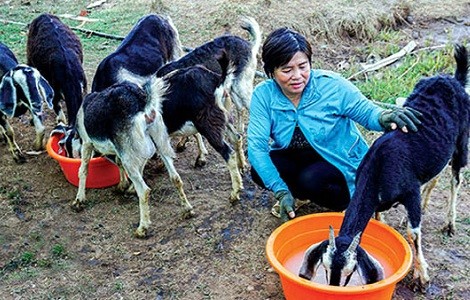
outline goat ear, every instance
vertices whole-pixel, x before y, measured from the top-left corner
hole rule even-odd
[[[363,284],[368,284],[377,282],[384,279],[384,270],[380,263],[376,259],[363,249],[359,246],[357,249],[357,269],[360,276]]]
[[[299,276],[308,280],[311,280],[314,276],[322,260],[322,255],[326,252],[328,245],[328,241],[324,241],[315,244],[309,247],[306,251],[299,272]]]
[[[51,130],[50,135],[50,136],[57,135],[65,135],[67,131],[67,126],[63,123],[61,122],[58,124]]]
[[[44,77],[40,76],[39,82],[38,83],[38,87],[41,94],[49,109],[52,109],[53,107],[54,90],[52,88]]]
[[[16,109],[17,101],[17,96],[16,89],[14,85],[13,79],[11,76],[12,72],[10,72],[4,76],[0,84],[0,111],[8,117],[13,117]]]

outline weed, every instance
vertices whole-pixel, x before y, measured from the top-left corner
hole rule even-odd
[[[30,265],[34,260],[34,254],[31,252],[26,251],[26,252],[23,253],[20,259],[23,266],[24,265]]]
[[[124,288],[124,283],[122,281],[118,280],[114,283],[114,290],[117,292],[122,291]]]
[[[65,249],[63,245],[59,244],[55,244],[52,248],[51,252],[54,257],[61,258],[65,257]]]

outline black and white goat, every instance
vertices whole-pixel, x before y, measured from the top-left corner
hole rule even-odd
[[[228,58],[229,64],[229,68],[224,83],[224,87],[234,104],[238,114],[239,127],[236,129],[243,133],[243,122],[242,115],[243,109],[248,109],[251,98],[257,65],[257,55],[261,44],[262,36],[259,25],[254,18],[245,16],[241,20],[241,27],[249,33],[251,42],[240,37],[232,35],[223,35],[194,49],[179,59],[165,65],[158,70],[157,76],[161,77],[177,69],[193,66],[199,64],[216,73],[223,74],[218,59],[223,53]],[[221,100],[223,93],[219,94]]]
[[[181,51],[181,46],[177,29],[174,26],[170,17],[151,14],[141,18],[132,29],[121,43],[117,49],[100,62],[95,73],[92,85],[92,92],[99,92],[112,85],[126,80],[140,84],[142,84],[162,66],[166,63],[179,58]]]
[[[260,28],[256,20],[250,17],[242,17],[241,27],[249,33],[251,42],[240,37],[232,35],[223,35],[194,49],[179,59],[175,61],[168,63],[158,70],[157,76],[163,76],[174,70],[199,64],[203,65],[208,69],[219,74],[223,74],[218,59],[224,54],[229,60],[229,67],[224,82],[224,88],[219,91],[217,96],[217,100],[224,104],[225,108],[229,110],[229,105],[227,101],[222,101],[226,92],[235,106],[237,114],[237,126],[236,131],[242,135],[244,131],[244,112],[248,109],[251,98],[257,65],[257,56],[261,43],[262,36]],[[240,168],[244,168],[246,164],[243,151],[241,136],[235,145],[238,155]],[[200,149],[197,164],[202,165],[205,163],[205,158],[206,152],[201,139],[196,136]]]
[[[184,210],[185,217],[192,216],[192,208],[183,191],[183,184],[179,175],[173,165],[174,154],[161,113],[161,104],[166,88],[162,79],[154,77],[143,88],[133,83],[125,81],[111,86],[99,92],[94,92],[86,96],[77,116],[76,130],[82,140],[81,153],[81,164],[79,170],[79,186],[77,196],[71,207],[77,210],[82,210],[85,199],[85,184],[88,171],[88,165],[94,149],[104,155],[115,155],[117,163],[121,170],[121,181],[118,187],[123,191],[129,188],[128,175],[139,198],[140,220],[139,226],[135,232],[136,237],[146,237],[150,222],[149,201],[150,189],[143,179],[143,171],[147,161],[157,152],[165,163],[172,181],[177,187]]]
[[[238,134],[231,129],[228,123],[226,110],[216,98],[217,91],[223,89],[223,81],[224,77],[211,71],[200,65],[178,69],[163,77],[168,86],[168,90],[165,96],[166,100],[162,104],[163,119],[171,136],[180,135],[191,135],[197,132],[204,136],[212,147],[220,154],[227,164],[230,173],[232,185],[232,190],[230,196],[230,201],[234,202],[239,200],[241,191],[243,187],[242,179],[240,174],[238,153],[225,141],[224,136],[228,138],[230,143],[232,144],[239,139]],[[226,74],[226,69],[228,66],[228,61],[224,56],[218,59],[222,67],[222,74]]]
[[[54,93],[47,80],[43,78],[37,69],[23,64],[19,64],[17,59],[14,54],[7,46],[0,42],[0,129],[8,144],[11,153],[15,161],[20,163],[25,161],[24,155],[15,140],[13,130],[9,123],[7,118],[17,117],[29,110],[32,116],[32,120],[35,127],[36,136],[33,149],[38,151],[42,149],[44,144],[45,127],[42,123],[43,109],[42,111],[43,101],[51,108]]]
[[[57,116],[57,120],[67,124],[66,118],[59,103],[62,98],[65,102],[67,108],[68,124],[72,126],[75,122],[77,112],[87,91],[87,80],[82,66],[83,60],[82,46],[79,39],[66,24],[65,24],[56,16],[44,13],[35,18],[29,25],[29,29],[27,43],[27,64],[38,69],[54,90],[53,108]]]
[[[359,246],[360,237],[374,212],[387,210],[397,202],[403,204],[408,213],[408,234],[414,253],[414,278],[423,289],[429,281],[428,266],[422,251],[421,218],[421,204],[420,187],[438,174],[450,161],[453,178],[453,183],[456,187],[460,185],[460,171],[467,163],[470,122],[470,101],[465,89],[468,79],[468,53],[465,47],[456,44],[454,54],[457,65],[454,77],[442,75],[420,80],[404,105],[420,111],[423,115],[418,132],[406,134],[398,130],[386,133],[375,141],[361,163],[357,173],[356,190],[346,211],[344,219],[337,237],[330,236],[330,240],[313,245],[306,251],[299,275],[304,278],[311,279],[321,262],[327,271],[328,284],[339,285],[342,277],[346,277],[346,284],[353,271],[358,270],[365,283],[372,283],[383,278],[381,266]]]

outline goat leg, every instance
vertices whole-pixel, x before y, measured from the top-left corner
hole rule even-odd
[[[26,160],[21,150],[15,140],[14,136],[14,132],[8,121],[4,119],[2,119],[2,124],[4,120],[4,122],[3,126],[0,126],[1,131],[7,142],[10,151],[16,163],[21,164],[19,163],[24,163]]]
[[[243,173],[243,172],[247,166],[247,165],[244,152],[243,143],[243,136],[237,132],[233,126],[229,123],[226,127],[226,135],[229,141],[233,146],[235,150],[237,157],[237,162],[239,170]]]
[[[447,213],[447,225],[442,229],[449,237],[455,234],[456,211],[456,207],[457,197],[461,185],[460,174],[459,170],[452,168],[451,187],[451,193],[450,198],[448,202]]]
[[[189,138],[188,136],[182,136],[178,142],[176,146],[176,151],[179,152],[183,152],[186,148],[186,143],[188,142]]]
[[[88,169],[89,161],[91,160],[93,152],[93,147],[91,143],[86,143],[84,142],[81,149],[81,165],[80,163],[78,178],[79,176],[79,185],[77,194],[75,200],[71,204],[72,209],[78,212],[83,210],[83,203],[85,202],[86,198],[85,192],[86,188],[86,181],[88,173]]]
[[[422,215],[421,208],[420,187],[417,186],[404,196],[404,201],[402,202],[407,211],[408,219],[408,227],[407,232],[410,243],[413,249],[414,259],[414,270],[413,275],[414,281],[419,287],[424,292],[430,279],[428,273],[428,265],[423,255],[422,242],[421,221]]]
[[[180,204],[183,208],[183,217],[186,219],[194,216],[195,214],[192,206],[189,202],[184,191],[183,186],[183,182],[175,167],[174,166],[172,158],[165,155],[161,155],[161,158],[169,174],[170,179],[174,185],[177,189],[179,196],[180,200]]]
[[[239,201],[240,199],[240,193],[243,188],[243,184],[240,172],[238,167],[238,163],[237,156],[235,151],[232,151],[227,162],[227,164],[230,174],[232,185],[232,190],[230,196],[230,202],[233,204]]]
[[[36,136],[34,144],[34,150],[37,151],[44,149],[44,142],[43,144],[45,133],[45,127],[42,123],[41,119],[38,116],[34,115],[33,116],[32,120],[35,128]]]
[[[420,227],[414,228],[408,227],[408,237],[412,246],[414,255],[414,265],[413,278],[419,289],[424,293],[430,279],[428,273],[428,265],[424,257],[422,249],[422,239],[421,241],[422,236]]]
[[[206,165],[207,161],[206,155],[207,156],[208,155],[208,151],[206,148],[201,134],[197,132],[193,135],[195,136],[198,148],[198,156],[196,160],[195,167],[199,167],[200,168]]]
[[[430,198],[432,191],[435,187],[437,184],[439,179],[439,175],[436,176],[428,182],[425,185],[422,190],[421,194],[422,200],[423,198],[422,205],[422,211],[425,212],[429,203]]]

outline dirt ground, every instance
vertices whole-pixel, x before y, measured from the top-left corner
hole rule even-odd
[[[268,299],[277,300],[284,299],[278,275],[271,268],[265,256],[265,243],[272,231],[282,223],[269,213],[274,200],[271,194],[256,187],[247,172],[243,173],[244,188],[240,202],[234,206],[229,203],[230,179],[225,163],[213,149],[209,148],[208,164],[202,169],[194,168],[196,144],[191,140],[186,151],[177,155],[176,167],[184,182],[185,191],[197,214],[192,219],[182,219],[178,196],[166,173],[158,170],[155,160],[150,162],[143,173],[148,184],[152,188],[150,237],[139,240],[132,235],[139,221],[137,197],[120,195],[112,188],[87,190],[88,206],[79,214],[71,210],[69,203],[74,199],[77,188],[66,181],[57,163],[44,152],[38,155],[29,155],[25,164],[15,164],[5,144],[0,142],[0,299]],[[449,174],[445,174],[433,194],[430,206],[424,215],[422,228],[425,255],[430,265],[431,284],[425,293],[412,290],[411,273],[397,285],[393,299],[470,299],[470,206],[469,171],[466,167],[457,209],[457,233],[450,238],[440,232],[445,223],[446,203],[450,193]],[[427,39],[431,45],[441,45],[446,39],[461,40],[470,34],[468,15],[470,11],[469,2],[457,1],[458,10],[437,11],[440,6],[435,4],[433,11],[423,4],[414,16],[414,26],[402,28],[417,40]],[[165,11],[172,14],[180,31],[182,42],[192,47],[203,41],[190,34],[194,23],[194,1],[163,1]],[[26,151],[31,150],[34,134],[26,116],[12,121],[19,145]],[[388,212],[387,221],[399,231],[405,234],[406,220],[403,208],[397,207]],[[260,14],[260,25],[265,33],[277,26],[286,25],[274,14],[273,20],[266,20],[262,7],[253,6],[253,15]],[[230,7],[235,1],[214,1],[204,1],[208,19],[217,15],[217,7]],[[279,9],[280,1],[250,1],[269,5],[270,9]],[[299,216],[322,210],[313,206],[300,209]],[[54,115],[49,113],[46,123],[49,130],[53,127]],[[308,3],[305,1],[281,1],[291,6]],[[87,74],[91,83],[93,65],[88,65]],[[296,26],[309,20],[296,19],[291,23]],[[222,23],[221,17],[212,24]]]

